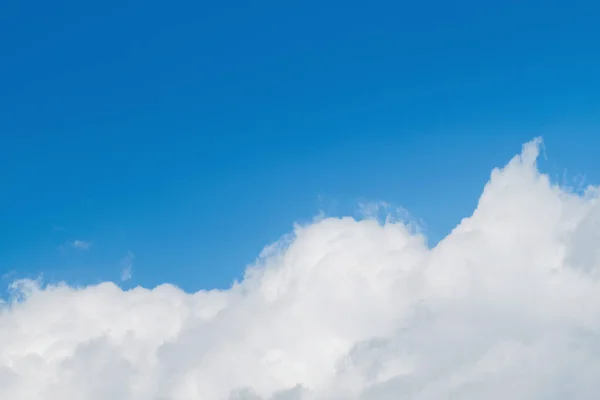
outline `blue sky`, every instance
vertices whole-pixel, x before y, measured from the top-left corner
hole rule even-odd
[[[386,201],[403,207],[425,222],[432,241],[438,240],[473,209],[492,168],[503,165],[532,137],[543,135],[548,155],[541,168],[561,180],[565,170],[570,180],[584,173],[588,182],[600,183],[600,162],[597,157],[600,102],[600,28],[597,24],[600,8],[595,2],[522,1],[484,2],[379,2],[331,1],[226,3],[113,1],[92,5],[86,2],[3,2],[0,6],[0,201],[0,273],[5,287],[13,278],[43,274],[48,279],[84,284],[108,280],[118,281],[127,258],[133,262],[133,276],[124,286],[174,283],[188,290],[228,286],[259,253],[262,248],[290,230],[294,221],[307,221],[322,209],[331,215],[353,215],[359,201]],[[91,242],[89,249],[73,246],[75,240]]]

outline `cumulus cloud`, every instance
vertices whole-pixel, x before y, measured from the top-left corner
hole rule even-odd
[[[400,222],[327,217],[305,226],[297,226],[292,233],[268,248],[231,289],[186,293],[167,283],[152,289],[136,288],[125,292],[111,282],[80,288],[63,285],[44,287],[30,280],[14,283],[15,300],[0,310],[0,398],[27,400],[212,400],[423,399],[596,399],[600,390],[600,251],[600,210],[596,188],[590,187],[582,194],[556,187],[536,167],[540,141],[534,140],[503,168],[494,170],[474,212],[433,248],[428,248],[423,234]]]

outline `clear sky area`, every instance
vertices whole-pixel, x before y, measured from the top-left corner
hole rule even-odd
[[[0,168],[0,227],[0,270],[9,279],[42,274],[49,280],[64,280],[80,284],[119,279],[124,264],[133,263],[132,278],[124,284],[150,286],[169,281],[189,290],[229,286],[267,245],[291,230],[294,222],[305,222],[322,212],[332,216],[355,215],[361,202],[386,202],[405,209],[426,226],[430,242],[435,243],[472,211],[492,168],[504,165],[529,139],[543,136],[547,155],[541,168],[557,178],[600,180],[600,162],[597,157],[600,97],[600,27],[596,2],[503,1],[499,2],[227,2],[223,3],[107,1],[94,4],[82,2],[7,2],[0,4]]]

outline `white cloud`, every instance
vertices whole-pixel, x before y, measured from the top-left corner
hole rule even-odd
[[[71,242],[72,247],[79,250],[89,250],[92,244],[91,242],[82,240],[75,240]]]
[[[494,170],[472,216],[465,219],[433,249],[426,248],[424,238],[397,222],[325,218],[295,230],[293,239],[285,238],[283,246],[272,246],[247,272],[244,280],[225,291],[203,291],[189,294],[169,285],[123,291],[110,282],[83,288],[60,286],[42,288],[31,282],[23,282],[24,298],[0,312],[0,398],[27,400],[180,400],[405,399],[596,399],[600,389],[600,257],[597,245],[600,235],[600,208],[594,187],[583,196],[559,189],[535,168],[539,142],[532,142],[503,169]]]

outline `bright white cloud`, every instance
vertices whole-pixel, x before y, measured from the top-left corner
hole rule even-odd
[[[432,250],[425,245],[424,238],[397,222],[327,218],[295,229],[294,235],[267,249],[242,281],[226,291],[204,291],[188,294],[170,285],[124,292],[111,282],[83,288],[60,286],[42,288],[27,280],[16,285],[21,300],[0,311],[0,398],[27,400],[181,400],[420,399],[596,399],[600,390],[600,256],[600,209],[595,188],[589,188],[585,195],[577,195],[554,186],[536,168],[539,141],[533,141],[503,169],[494,170],[472,216],[465,219]]]

